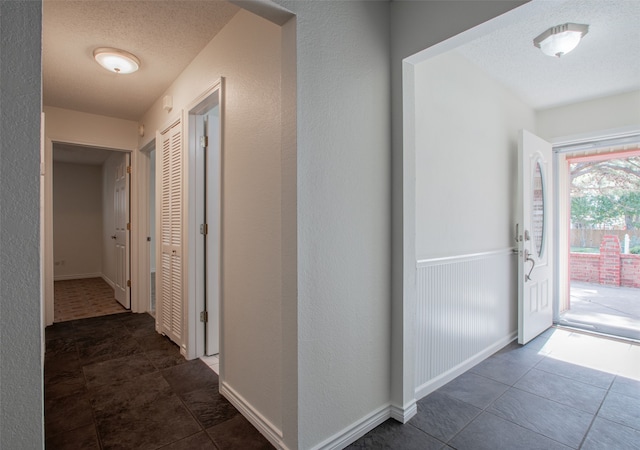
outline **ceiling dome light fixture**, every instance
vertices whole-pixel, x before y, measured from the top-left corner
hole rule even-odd
[[[538,36],[533,40],[534,46],[540,48],[543,53],[550,56],[560,57],[568,53],[577,47],[581,39],[588,31],[589,26],[585,24],[566,23],[562,25],[558,25],[550,28]]]
[[[140,68],[140,60],[134,55],[123,50],[105,47],[101,47],[94,50],[93,55],[96,62],[109,71],[119,74],[127,74],[135,72]]]

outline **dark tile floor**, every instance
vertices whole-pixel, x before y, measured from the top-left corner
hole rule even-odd
[[[526,346],[511,344],[449,383],[419,401],[417,414],[404,426],[390,419],[355,442],[348,449],[434,449],[507,450],[523,449],[640,450],[640,346],[558,329],[551,329]]]
[[[218,376],[201,360],[187,361],[180,355],[178,347],[166,338],[155,332],[153,318],[146,314],[125,313],[53,324],[46,329],[45,380],[45,433],[47,449],[169,449],[173,450],[224,449],[272,449],[271,445],[218,391]]]

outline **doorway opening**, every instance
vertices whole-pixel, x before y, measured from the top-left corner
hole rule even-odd
[[[195,305],[195,310],[189,316],[188,320],[196,329],[195,356],[212,356],[219,357],[220,343],[221,256],[222,180],[222,126],[221,122],[222,80],[218,80],[190,105],[187,124],[189,156],[189,197],[195,200],[189,206],[189,247],[190,263],[194,269],[189,291],[191,298],[188,304]],[[218,364],[220,360],[211,362]]]
[[[131,309],[130,283],[129,178],[129,153],[111,149],[88,147],[65,143],[53,143],[52,219],[53,265],[53,321],[57,322],[124,312]]]
[[[557,324],[626,339],[640,340],[640,233],[640,146],[636,145],[623,148],[577,155],[566,156],[566,198],[567,250],[566,292],[561,298]]]

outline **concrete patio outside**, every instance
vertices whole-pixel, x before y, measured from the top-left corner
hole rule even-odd
[[[570,302],[570,309],[560,314],[559,324],[583,329],[600,333],[628,338],[640,341],[640,289],[625,287],[614,287],[591,283],[571,281]]]

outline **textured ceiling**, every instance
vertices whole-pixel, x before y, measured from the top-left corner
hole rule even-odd
[[[213,37],[223,28],[240,8],[222,0],[155,1],[45,0],[43,8],[43,101],[45,105],[133,120],[139,119]],[[140,71],[129,75],[119,75],[107,72],[93,60],[92,52],[97,47],[117,47],[135,54],[141,61]]]
[[[508,26],[473,41],[457,49],[460,53],[517,93],[523,100],[535,109],[542,109],[615,94],[640,89],[640,1],[636,0],[546,0],[533,2],[521,7],[517,18]],[[560,58],[548,57],[532,45],[533,38],[552,26],[569,22],[589,24],[589,31],[575,50]]]

